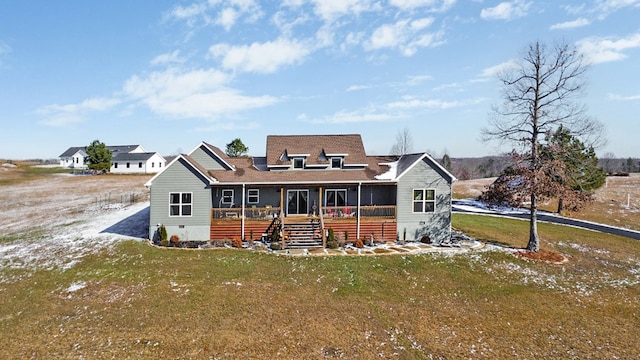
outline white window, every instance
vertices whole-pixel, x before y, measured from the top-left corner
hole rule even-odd
[[[248,203],[251,204],[255,204],[259,203],[259,189],[248,189],[247,198]]]
[[[435,189],[413,189],[413,213],[420,213],[435,212]]]
[[[340,169],[342,166],[342,161],[343,159],[339,157],[334,157],[332,158],[331,159],[331,168],[336,169]]]
[[[128,161],[126,164],[126,168],[130,168],[130,164]]]
[[[192,193],[170,193],[170,216],[192,216]]]
[[[304,158],[294,158],[293,161],[293,168],[297,169],[301,169],[304,168]]]
[[[114,163],[114,168],[118,168],[118,163],[116,163],[118,162]]]
[[[142,168],[143,163],[141,162],[139,162],[139,168]]]
[[[155,167],[155,163],[153,162],[151,164],[153,169]]]
[[[224,189],[223,188],[222,193],[221,203],[224,204],[230,205],[233,204],[234,192],[234,190],[232,189]]]
[[[325,206],[332,207],[343,207],[347,205],[347,189],[327,189],[325,192]]]

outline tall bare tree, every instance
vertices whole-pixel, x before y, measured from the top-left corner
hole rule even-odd
[[[514,157],[517,161],[517,172],[521,179],[517,184],[528,196],[530,203],[530,232],[527,250],[539,252],[539,238],[537,226],[537,215],[538,201],[554,195],[550,190],[549,175],[558,171],[559,162],[546,161],[541,156],[540,147],[546,136],[562,125],[571,135],[584,139],[591,145],[602,144],[602,125],[586,116],[584,106],[576,100],[584,93],[586,85],[586,74],[589,68],[584,58],[575,47],[566,43],[559,43],[551,47],[539,42],[534,42],[528,46],[517,65],[500,73],[498,79],[502,85],[503,103],[493,108],[488,128],[483,129],[483,140],[497,140],[514,145]]]
[[[413,139],[411,133],[408,128],[405,127],[402,131],[400,131],[396,134],[395,143],[391,149],[391,155],[401,155],[408,154],[413,152]]]

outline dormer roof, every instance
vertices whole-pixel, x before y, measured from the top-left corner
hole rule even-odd
[[[331,157],[343,157],[345,166],[354,165],[360,165],[365,166],[367,163],[367,158],[363,143],[360,135],[356,134],[346,134],[344,135],[271,135],[267,136],[266,149],[266,162],[268,167],[283,167],[290,166],[293,158],[304,157],[306,165],[312,167],[320,165],[324,165],[328,166]]]

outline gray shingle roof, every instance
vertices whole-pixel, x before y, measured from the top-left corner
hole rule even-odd
[[[85,151],[85,147],[71,147],[68,149],[60,155],[58,156],[61,157],[70,157],[77,153],[79,150]]]
[[[145,161],[149,159],[154,155],[156,154],[155,152],[151,152],[149,153],[122,153],[114,154],[112,161]]]

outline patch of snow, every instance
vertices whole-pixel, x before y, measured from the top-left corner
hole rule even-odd
[[[80,282],[75,282],[70,285],[65,291],[68,293],[71,293],[82,289],[86,287],[87,285],[87,283],[83,281],[78,281]]]
[[[389,167],[388,171],[382,174],[374,176],[378,180],[392,180],[396,179],[397,175],[398,161],[394,162],[387,163],[383,163],[380,165],[385,165]]]

